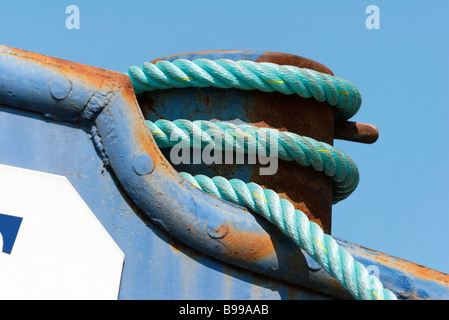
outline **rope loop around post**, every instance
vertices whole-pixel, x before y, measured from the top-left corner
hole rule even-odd
[[[133,66],[129,68],[128,74],[132,81],[136,94],[148,91],[175,88],[204,87],[232,88],[270,92],[277,91],[287,95],[296,94],[303,98],[313,98],[321,102],[325,101],[335,107],[336,118],[348,119],[356,114],[361,104],[361,96],[359,90],[349,81],[313,70],[264,62],[260,63],[246,60],[236,61],[226,59],[212,60],[202,58],[194,60],[178,59],[172,62],[162,60],[155,63],[144,63],[141,67]],[[188,173],[182,172],[184,178],[198,188],[221,199],[243,206],[260,215],[275,225],[285,234],[291,238],[326,270],[331,275],[335,277],[356,299],[373,300],[398,300],[390,290],[384,288],[379,279],[369,273],[363,265],[355,260],[347,250],[341,247],[315,223],[310,221],[304,213],[295,209],[291,202],[280,198],[275,191],[263,188],[255,183],[246,183],[238,179],[230,179],[218,176],[212,178],[202,175],[193,176]],[[356,165],[345,153],[328,144],[292,133],[275,130],[277,136],[279,158],[286,161],[295,161],[302,166],[310,166],[332,178],[334,182],[333,203],[343,200],[353,192],[359,181],[359,173]],[[250,145],[261,145],[267,149],[266,141],[258,138],[261,133],[271,132],[275,129],[259,128],[246,124],[238,125],[227,122],[212,122],[203,120],[191,121],[183,119],[171,121],[161,119],[154,122],[147,120],[147,125],[156,142],[160,148],[174,147],[178,140],[172,142],[170,138],[173,132],[183,139],[186,147],[192,147],[194,138],[193,133],[197,133],[201,139],[201,147],[225,148],[227,145],[217,145],[207,131],[212,128],[225,140],[239,151],[247,152]],[[239,145],[230,129],[235,133],[247,135],[248,139],[245,143]]]
[[[132,81],[137,94],[147,91],[175,88],[202,87],[235,88],[245,90],[258,90],[266,92],[272,92],[277,91],[289,95],[296,94],[304,98],[313,98],[321,102],[326,101],[336,109],[336,117],[343,119],[349,119],[357,113],[361,104],[361,95],[358,89],[350,82],[334,76],[308,69],[263,62],[257,62],[242,60],[238,62],[226,59],[210,60],[201,58],[193,60],[179,59],[172,62],[161,60],[154,64],[147,62],[140,67],[134,66],[130,67],[128,73]]]

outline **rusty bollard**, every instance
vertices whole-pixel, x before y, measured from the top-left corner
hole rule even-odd
[[[154,121],[161,119],[174,120],[179,119],[200,120],[241,121],[261,127],[268,127],[303,135],[332,145],[335,138],[367,143],[372,143],[377,139],[378,131],[374,126],[339,120],[335,121],[334,108],[326,102],[319,102],[312,98],[302,98],[297,95],[285,95],[279,92],[268,93],[255,90],[222,89],[218,88],[183,88],[181,89],[158,90],[141,94],[138,99],[145,118]],[[252,181],[275,191],[292,202],[296,208],[302,211],[313,221],[320,225],[326,233],[331,234],[332,210],[332,179],[310,167],[304,167],[294,162],[279,160],[276,175],[260,175],[259,168],[265,166],[260,164],[221,164],[203,165],[186,164],[174,165],[175,169],[193,174],[205,174],[211,177],[219,175],[228,178],[238,178],[248,182]],[[185,59],[193,60],[199,58],[216,59],[247,60],[297,66],[301,68],[306,68],[333,75],[332,71],[318,62],[299,56],[286,53],[231,50],[227,51],[219,50],[217,51],[202,51],[168,56],[151,61]],[[170,162],[169,151],[164,150],[165,155]]]

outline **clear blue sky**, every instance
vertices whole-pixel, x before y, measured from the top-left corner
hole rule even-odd
[[[304,56],[325,64],[337,75],[356,84],[363,95],[362,109],[352,120],[376,125],[380,131],[380,139],[373,145],[336,141],[335,145],[343,150],[355,160],[361,173],[361,181],[358,188],[350,197],[333,208],[333,235],[378,250],[445,272],[449,274],[449,150],[448,146],[449,60],[449,0],[422,1],[385,0],[251,1],[106,1],[102,0],[90,1],[73,0],[69,1],[16,1],[1,1],[0,8],[0,43],[7,45],[117,71],[126,72],[128,67],[166,55],[192,51],[216,49],[243,49],[284,52]],[[369,30],[365,27],[366,7],[372,4],[380,8],[380,30]],[[67,30],[65,8],[72,3],[80,8],[80,30]]]

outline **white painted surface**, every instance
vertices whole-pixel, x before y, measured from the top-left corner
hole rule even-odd
[[[122,252],[70,183],[65,177],[7,166],[0,165],[0,213],[23,218],[11,254],[0,253],[0,299],[117,299],[119,290],[124,258]]]

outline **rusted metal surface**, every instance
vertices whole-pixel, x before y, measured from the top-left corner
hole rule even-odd
[[[326,102],[321,103],[312,98],[305,99],[295,95],[287,95],[277,92],[268,93],[255,90],[246,91],[234,89],[204,88],[206,89],[187,88],[189,89],[175,89],[144,93],[139,98],[139,103],[145,116],[152,121],[161,118],[174,120],[178,117],[193,120],[208,120],[212,119],[227,120],[242,120],[248,123],[284,130],[310,137],[333,145],[334,124],[334,109]],[[182,165],[174,168],[196,174],[201,173],[242,178],[241,172],[245,172],[245,180],[255,182],[267,188],[272,189],[291,201],[296,208],[306,213],[310,220],[320,225],[327,233],[331,233],[332,189],[332,180],[323,173],[318,172],[310,167],[303,167],[294,162],[278,161],[278,170],[275,175],[261,176],[258,170],[266,165],[211,165],[207,167],[194,165],[190,166]],[[161,58],[165,60],[173,60],[177,58],[192,59],[211,56],[217,58],[241,59],[242,55],[259,62],[267,62],[313,69],[317,71],[333,74],[331,70],[319,63],[309,59],[294,55],[274,52],[265,52],[255,58],[252,52],[225,50],[223,51],[204,51],[175,55]]]
[[[321,103],[313,99],[305,99],[295,95],[288,96],[277,92],[273,93],[254,92],[255,108],[247,115],[253,122],[266,121],[269,126],[277,128],[283,128],[287,131],[310,137],[333,145],[334,123],[334,109],[326,103]],[[259,168],[255,166],[252,177],[253,181],[267,188],[272,189],[291,201],[296,209],[303,211],[312,221],[320,225],[326,233],[331,233],[332,211],[332,180],[324,174],[316,171],[311,167],[303,167],[294,162],[279,161],[279,170],[274,176],[262,176],[258,174]],[[315,61],[294,55],[271,52],[266,52],[256,61],[275,63],[281,65],[291,65],[303,68],[307,68],[333,75],[329,69]]]
[[[351,141],[370,144],[376,142],[379,136],[379,131],[376,126],[369,124],[360,123],[348,121],[338,120],[335,123],[335,138],[338,139]]]
[[[89,118],[105,106],[98,105],[100,100],[109,101],[116,90],[122,88],[130,103],[136,103],[132,85],[126,75],[111,71],[43,55],[14,48],[2,46],[0,51],[6,67],[1,76],[5,79],[1,93],[4,104],[41,113],[47,118],[75,123]],[[56,99],[51,92],[51,81],[64,79],[70,86],[67,96],[61,99]],[[40,88],[45,88],[45,90],[37,90],[34,83],[42,83]],[[40,73],[32,72],[35,67],[43,67]],[[14,65],[5,61],[17,61]],[[14,73],[15,79],[9,75]],[[16,91],[12,94],[11,87]],[[14,69],[9,70],[9,66]]]
[[[164,119],[173,120],[179,119],[200,120],[214,119],[228,121],[242,121],[262,127],[268,127],[292,132],[322,141],[332,145],[334,138],[334,109],[326,102],[321,103],[312,98],[305,99],[295,95],[287,95],[277,92],[268,93],[255,90],[220,89],[216,88],[186,88],[182,89],[159,90],[142,94],[138,100],[144,114],[150,120]],[[174,167],[180,171],[185,171],[195,174],[221,175],[229,178],[236,177],[248,182],[252,181],[277,192],[292,202],[296,208],[306,213],[310,220],[320,225],[326,233],[331,233],[332,209],[332,182],[330,178],[310,167],[303,167],[293,162],[279,161],[276,174],[264,176],[259,174],[260,164],[250,165],[214,165],[205,166],[191,165],[179,165]],[[263,52],[232,50],[216,50],[185,53],[163,57],[152,61],[154,63],[160,60],[191,59],[203,58],[240,60],[244,58],[259,62],[268,62],[284,65],[292,65],[302,68],[307,68],[333,75],[331,70],[318,62],[296,55],[274,52]],[[347,140],[368,143],[372,143],[378,138],[378,131],[375,126],[337,120],[335,130],[336,137]]]
[[[266,62],[275,63],[281,65],[290,65],[314,70],[332,75],[334,75],[332,71],[328,68],[322,64],[313,60],[296,55],[292,54],[276,52],[266,51],[257,59],[257,62]]]
[[[376,267],[377,275],[385,285],[397,295],[399,299],[406,300],[410,300],[449,299],[448,292],[445,288],[449,288],[449,275],[444,273],[391,255],[342,240],[338,240],[339,244],[343,246],[360,262],[366,266],[371,267]]]

